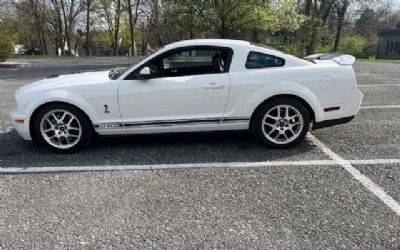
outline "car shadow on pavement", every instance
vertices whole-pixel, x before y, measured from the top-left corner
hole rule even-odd
[[[105,165],[118,165],[169,164],[223,162],[256,162],[278,160],[315,160],[326,159],[325,155],[318,150],[312,143],[305,140],[293,148],[282,150],[270,149],[259,143],[250,132],[219,132],[197,133],[163,134],[105,137],[99,137],[87,148],[75,154],[55,154],[30,142],[23,141],[15,132],[0,136],[0,167],[13,166],[82,166]]]

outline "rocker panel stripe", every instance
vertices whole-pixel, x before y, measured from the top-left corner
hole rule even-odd
[[[214,118],[192,119],[166,120],[146,121],[142,122],[108,123],[104,123],[93,125],[97,129],[120,129],[126,127],[126,128],[139,127],[158,127],[180,125],[185,125],[208,124],[228,123],[241,122],[247,122],[251,119],[247,117],[226,117],[224,118]]]

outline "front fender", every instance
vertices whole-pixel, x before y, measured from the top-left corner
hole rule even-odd
[[[293,95],[303,99],[306,103],[307,102],[314,112],[316,122],[322,121],[324,119],[323,114],[323,110],[319,100],[314,93],[304,86],[294,82],[285,81],[270,85],[266,86],[253,94],[253,95],[245,105],[246,113],[252,113],[262,102],[275,96],[282,95]]]
[[[52,90],[52,91],[41,93],[40,96],[35,96],[34,101],[31,101],[28,105],[25,112],[28,114],[28,117],[31,117],[34,111],[39,107],[44,104],[52,102],[64,102],[75,106],[82,110],[89,118],[93,122],[97,121],[98,117],[96,113],[90,104],[81,96],[75,93],[65,90]]]

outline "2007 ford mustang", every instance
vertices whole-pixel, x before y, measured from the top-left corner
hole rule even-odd
[[[350,122],[358,112],[363,94],[358,90],[353,67],[354,57],[348,55],[328,54],[313,55],[302,59],[262,46],[243,41],[210,39],[179,41],[168,45],[139,63],[127,68],[108,71],[53,76],[23,87],[16,92],[17,109],[10,113],[18,133],[26,140],[32,140],[57,152],[74,152],[88,145],[94,135],[111,135],[251,129],[259,140],[268,146],[276,148],[288,148],[298,143],[303,139],[310,128],[314,129]]]

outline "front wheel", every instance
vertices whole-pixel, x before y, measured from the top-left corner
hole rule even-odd
[[[283,99],[277,99],[263,105],[256,111],[253,121],[253,131],[257,138],[259,140],[268,146],[274,148],[288,148],[297,144],[302,140],[303,140],[310,127],[310,116],[307,110],[302,103],[294,99],[281,98]]]
[[[83,148],[83,147],[87,146],[92,138],[93,133],[89,121],[82,111],[72,106],[65,104],[52,104],[47,106],[46,106],[39,111],[34,122],[34,140],[52,150],[59,153],[71,153]]]

